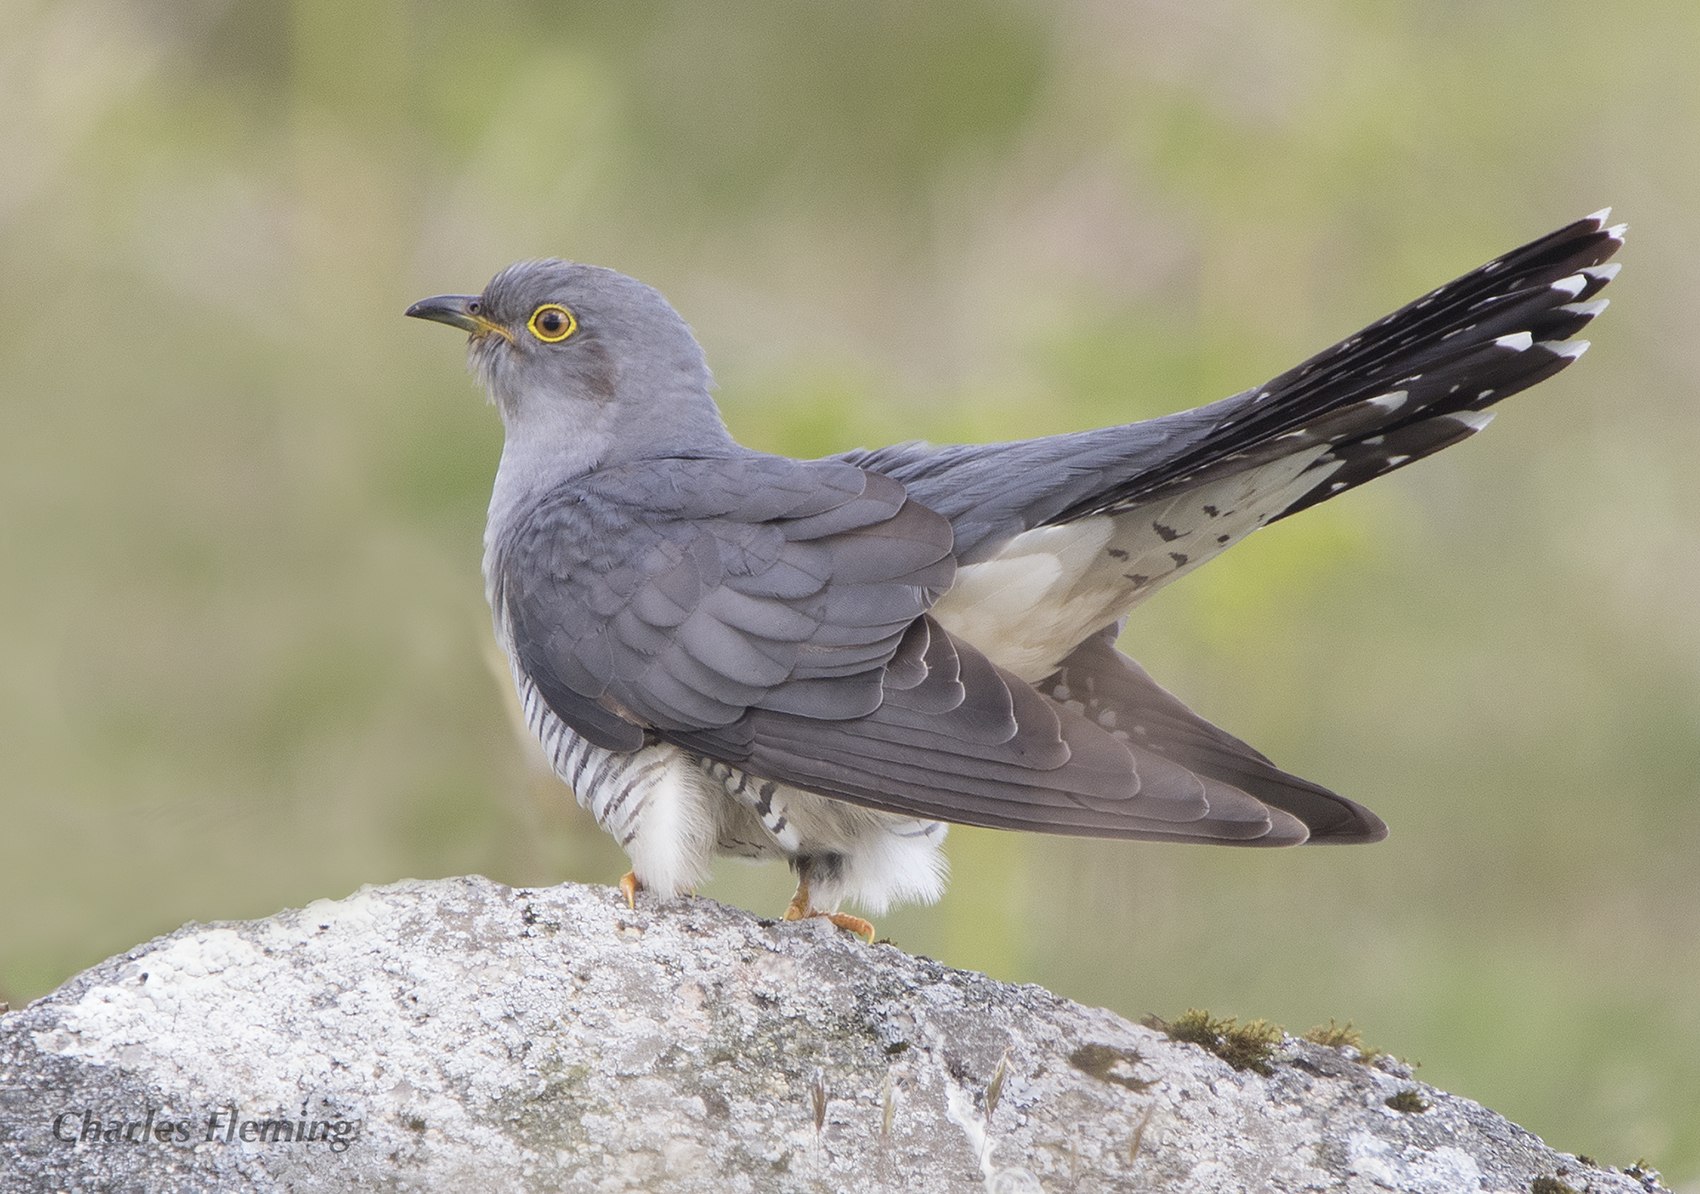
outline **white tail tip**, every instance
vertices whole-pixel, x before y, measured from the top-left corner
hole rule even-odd
[[[1558,356],[1568,358],[1572,360],[1577,359],[1587,351],[1591,342],[1585,339],[1576,339],[1572,340],[1542,342],[1542,346]]]
[[[1494,418],[1495,411],[1462,410],[1453,412],[1443,417],[1450,418],[1468,427],[1474,432],[1478,432],[1485,428]]]
[[[1605,310],[1611,304],[1609,299],[1602,298],[1588,302],[1564,305],[1558,309],[1573,314],[1593,318]]]

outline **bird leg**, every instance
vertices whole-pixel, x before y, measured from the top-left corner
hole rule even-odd
[[[784,920],[793,921],[805,918],[814,914],[811,904],[808,880],[800,877],[797,889],[784,915]]]
[[[633,871],[628,871],[619,880],[617,886],[624,895],[629,909],[635,910],[635,897],[637,892],[642,889],[643,885],[638,879]]]
[[[815,910],[812,906],[808,878],[800,876],[797,890],[784,915],[784,920],[793,921],[811,917],[824,918],[839,928],[859,936],[871,944],[875,936],[874,926],[866,919],[847,913]]]

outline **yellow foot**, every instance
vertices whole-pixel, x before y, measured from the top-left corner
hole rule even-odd
[[[635,895],[643,886],[632,871],[628,871],[620,879],[617,886],[624,895],[629,909],[635,909]]]
[[[784,915],[784,920],[793,921],[814,915],[810,901],[809,886],[806,880],[800,880],[797,890]]]
[[[850,914],[839,912],[815,913],[815,915],[824,917],[839,928],[859,936],[871,945],[875,941],[875,926],[866,919]]]
[[[859,936],[871,944],[875,937],[875,929],[870,921],[848,913],[817,911],[812,907],[807,879],[799,881],[798,888],[784,915],[785,920],[794,921],[810,917],[822,917],[839,928]]]

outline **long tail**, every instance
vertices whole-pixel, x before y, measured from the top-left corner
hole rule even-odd
[[[1045,521],[1057,523],[1126,510],[1211,481],[1328,445],[1305,473],[1317,481],[1265,520],[1273,522],[1466,438],[1488,424],[1493,404],[1564,369],[1582,354],[1589,342],[1574,338],[1608,303],[1596,297],[1620,267],[1606,263],[1622,244],[1625,225],[1607,226],[1608,208],[1503,255],[1418,299],[1262,386],[1204,408],[1214,417],[1185,448],[1117,484],[1087,496]]]

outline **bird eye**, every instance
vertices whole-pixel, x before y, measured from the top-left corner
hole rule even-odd
[[[538,307],[529,319],[527,327],[536,338],[546,343],[557,343],[566,339],[576,331],[578,326],[576,318],[567,308],[557,304],[545,304]]]

